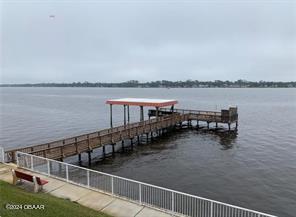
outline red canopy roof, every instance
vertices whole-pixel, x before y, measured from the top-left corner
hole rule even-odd
[[[111,99],[106,101],[106,104],[119,105],[124,105],[139,106],[143,106],[160,107],[171,106],[177,104],[178,102],[177,100],[163,99],[156,99],[138,98],[123,98],[119,99]]]

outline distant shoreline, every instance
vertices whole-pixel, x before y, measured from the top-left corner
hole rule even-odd
[[[95,83],[87,82],[83,82],[61,83],[33,83],[11,84],[0,84],[0,87],[85,87],[108,88],[296,88],[296,81],[285,82],[275,81],[255,81],[257,82],[251,81],[242,80],[232,81],[223,81],[219,80],[213,81],[202,81],[194,80],[196,81],[191,80],[181,81],[168,81],[164,80],[160,81],[141,82],[134,80],[125,82],[113,83],[93,82]]]
[[[136,89],[151,89],[155,88],[162,89],[291,89],[296,88],[296,87],[121,87],[117,86],[109,87],[96,87],[72,86],[26,86],[4,85],[0,85],[0,88],[16,88],[20,87],[29,88],[98,88],[96,89],[104,88],[108,89],[117,88]]]

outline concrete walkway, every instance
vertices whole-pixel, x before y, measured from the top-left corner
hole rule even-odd
[[[35,174],[35,175],[43,178],[50,182],[43,186],[43,192],[48,193],[54,196],[61,198],[68,199],[95,210],[100,211],[115,217],[171,217],[168,213],[153,209],[125,200],[121,199],[105,194],[82,187],[75,185],[56,179],[28,171],[27,170],[19,169],[25,171],[30,174]],[[7,182],[12,183],[12,176],[11,169],[16,168],[16,164],[10,164],[8,165],[0,163],[0,179]],[[23,182],[22,184],[18,184],[20,187],[33,192],[33,183]]]

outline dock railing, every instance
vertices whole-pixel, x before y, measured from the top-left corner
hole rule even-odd
[[[174,118],[180,118],[180,116],[176,114],[177,115],[166,117],[160,117],[157,119],[155,118],[150,120],[146,120],[141,122],[132,123],[125,125],[105,129],[77,136],[54,141],[42,144],[29,146],[5,151],[6,158],[9,162],[13,161],[14,163],[15,159],[15,153],[18,151],[27,153],[31,153],[48,149],[52,149],[65,146],[68,145],[74,145],[78,143],[86,141],[89,139],[93,139],[98,138],[102,136],[110,134],[117,133],[121,131],[126,130],[132,131],[132,130],[138,128],[136,127],[151,125],[163,122],[167,122],[171,120],[174,120]]]
[[[275,216],[260,212],[232,205],[209,199],[204,198],[157,186],[129,179],[89,169],[66,163],[21,152],[17,152],[16,157],[18,167],[26,169],[52,177],[63,180],[70,183],[101,192],[129,200],[142,205],[162,210],[173,215],[178,216],[207,217],[275,217]]]

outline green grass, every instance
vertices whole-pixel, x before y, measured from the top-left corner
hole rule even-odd
[[[28,192],[16,186],[7,183],[0,180],[0,217],[108,217],[108,215],[91,209],[70,201],[54,197],[48,194],[44,193],[34,193]],[[6,209],[6,204],[23,205],[23,209],[17,210],[12,210]],[[24,204],[37,205],[44,205],[44,209],[24,209]]]

